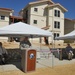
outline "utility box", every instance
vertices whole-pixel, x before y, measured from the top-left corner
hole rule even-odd
[[[22,49],[21,52],[21,58],[22,56],[21,62],[22,70],[25,72],[35,71],[36,67],[36,50],[35,49],[31,49],[27,48],[28,49]]]

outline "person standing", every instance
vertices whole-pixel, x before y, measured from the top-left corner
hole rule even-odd
[[[66,50],[67,56],[68,54],[68,59],[71,60],[72,59],[74,54],[73,53],[73,48],[69,45],[71,44],[67,44]]]
[[[8,53],[6,49],[2,46],[2,42],[0,42],[0,62],[1,64],[5,64],[6,62],[7,57]]]
[[[46,45],[49,45],[48,37],[44,37],[44,41]]]
[[[28,38],[29,37],[25,37],[21,42],[20,40],[20,46],[24,48],[27,48],[31,46],[31,44]]]

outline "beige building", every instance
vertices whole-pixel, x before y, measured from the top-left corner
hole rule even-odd
[[[74,30],[75,30],[75,20],[70,20],[72,19],[65,18],[64,23],[64,34],[66,34]]]
[[[9,18],[10,20],[9,16],[12,16],[14,11],[10,9],[6,8],[0,8],[0,27],[5,27],[3,26],[9,25]],[[8,38],[4,37],[0,37],[0,40],[6,40]]]
[[[10,20],[9,16],[12,16],[14,11],[10,9],[6,8],[0,8],[0,27],[2,27],[9,24],[9,18]]]
[[[75,30],[75,20],[70,19],[66,18],[65,17],[64,24],[64,34],[67,34],[74,30]],[[70,43],[75,41],[73,40],[65,40],[65,42],[69,42]]]
[[[26,18],[25,22],[31,25],[32,25],[36,26],[40,28],[44,28],[45,30],[45,28],[50,31],[53,32],[54,36],[54,38],[60,36],[64,35],[64,14],[67,10],[61,5],[59,3],[55,3],[51,0],[42,0],[40,1],[30,2],[27,6],[20,11],[21,17],[22,15],[25,20]],[[49,38],[50,43],[51,43],[53,38]],[[58,43],[59,43],[64,41],[54,41]]]

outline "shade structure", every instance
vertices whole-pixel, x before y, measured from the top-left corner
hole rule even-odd
[[[56,37],[55,40],[60,40],[71,39],[75,39],[75,30],[73,30],[73,31],[65,35],[60,37]]]
[[[36,27],[22,22],[16,22],[18,23],[14,23],[1,28],[0,29],[0,36],[12,36],[19,37],[23,36],[34,37],[39,37],[48,36],[46,37],[52,36],[52,32],[47,31]]]

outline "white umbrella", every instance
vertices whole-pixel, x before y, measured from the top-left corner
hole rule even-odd
[[[75,30],[73,30],[73,31],[63,36],[57,37],[56,36],[55,40],[60,40],[71,39],[75,39]]]
[[[36,27],[31,25],[20,22],[12,24],[11,24],[7,26],[0,28],[0,36],[18,36],[16,37],[25,36],[32,37],[33,36],[34,37],[41,36],[39,37],[44,36],[52,36],[52,32],[47,31]]]

